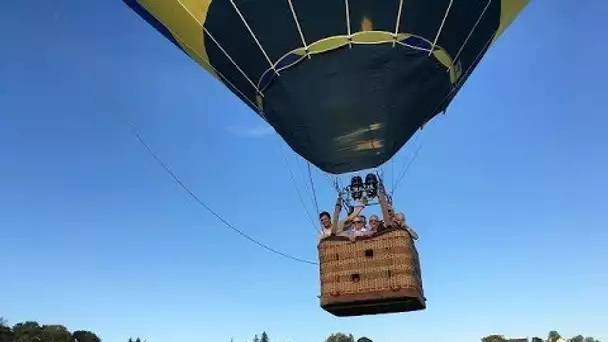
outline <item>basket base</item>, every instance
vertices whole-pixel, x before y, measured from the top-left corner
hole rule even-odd
[[[346,317],[381,314],[419,311],[426,309],[426,302],[425,298],[418,296],[395,296],[395,293],[391,296],[384,296],[380,294],[374,298],[368,295],[363,298],[357,298],[362,296],[351,295],[343,297],[336,301],[322,301],[321,307],[326,311],[338,317]]]

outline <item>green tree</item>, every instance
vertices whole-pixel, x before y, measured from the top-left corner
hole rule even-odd
[[[494,335],[489,335],[481,339],[482,342],[507,342],[507,339],[502,335],[492,334]]]
[[[13,342],[14,340],[14,335],[12,330],[8,325],[7,327],[7,322],[4,320],[0,319],[0,342]]]
[[[593,337],[585,337],[583,341],[586,342],[601,342],[601,341],[596,339]]]
[[[335,333],[333,334],[332,334],[327,338],[325,342],[355,342],[354,338],[352,334],[347,335],[343,333]]]
[[[270,342],[269,339],[269,338],[266,332],[264,330],[261,335],[260,342]]]
[[[581,334],[577,335],[567,340],[570,342],[584,342],[584,338],[585,339]]]
[[[541,338],[537,337],[533,337],[531,342],[544,342]]]
[[[548,335],[547,342],[556,342],[559,338],[560,340],[561,336],[557,331],[553,330],[548,333]]]
[[[41,342],[72,342],[72,335],[67,329],[67,328],[61,325],[43,325],[41,328]]]
[[[28,321],[24,322],[18,323],[14,325],[12,330],[14,335],[14,342],[26,342],[41,341],[42,339],[41,337],[42,329],[38,323],[34,321]]]
[[[357,339],[357,342],[373,342],[372,340],[366,337],[359,337],[361,338]]]
[[[95,334],[89,331],[77,330],[79,331],[74,331],[72,334],[72,338],[73,342],[101,342],[101,339]]]

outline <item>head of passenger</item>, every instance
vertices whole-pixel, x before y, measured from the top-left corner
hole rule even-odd
[[[331,217],[329,213],[327,212],[321,212],[319,215],[320,222],[322,226],[326,229],[332,228],[331,227]]]
[[[361,230],[364,226],[364,218],[360,216],[358,216],[353,219],[353,228],[356,230]]]
[[[363,225],[365,228],[367,224],[367,220],[366,216],[361,214],[360,217],[363,221]]]
[[[394,220],[394,211],[392,207],[390,205],[387,209],[388,215],[390,220]]]
[[[399,212],[394,215],[394,222],[397,227],[404,227],[405,225],[405,218],[403,213]]]
[[[371,229],[373,230],[377,230],[379,226],[379,219],[377,215],[371,215],[369,219],[369,224]]]

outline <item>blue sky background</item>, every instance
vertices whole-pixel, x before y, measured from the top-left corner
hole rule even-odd
[[[423,146],[395,196],[395,202],[419,233],[428,310],[419,313],[337,319],[318,308],[318,269],[314,266],[295,263],[267,252],[230,231],[190,199],[141,148],[120,118],[128,114],[149,144],[199,196],[233,224],[269,245],[310,260],[316,257],[316,235],[298,199],[285,162],[286,155],[302,192],[307,183],[295,156],[269,127],[225,88],[182,54],[120,1],[19,0],[0,4],[0,256],[4,266],[0,282],[0,314],[12,323],[25,320],[64,324],[70,329],[91,329],[108,342],[118,342],[137,335],[150,341],[242,341],[265,329],[275,341],[312,342],[338,330],[371,337],[377,342],[420,341],[474,341],[492,332],[512,336],[544,336],[553,328],[568,336],[580,333],[607,340],[608,272],[608,181],[608,146],[606,105],[608,70],[605,66],[607,1],[535,0],[485,58],[445,115],[435,120],[394,159],[394,174],[398,174],[419,146]],[[323,174],[314,170],[317,195],[322,208],[331,208],[336,197]],[[260,177],[269,185],[247,186]],[[384,169],[389,184],[392,174],[390,162]],[[311,199],[306,200],[310,215],[315,215]]]

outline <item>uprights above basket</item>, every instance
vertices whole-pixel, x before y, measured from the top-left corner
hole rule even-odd
[[[365,177],[365,181],[361,176],[357,175],[353,176],[349,185],[340,190],[340,195],[344,201],[349,210],[353,210],[352,201],[365,201],[367,205],[371,205],[378,204],[378,197],[379,191],[382,181],[378,175],[373,173],[368,173]]]

